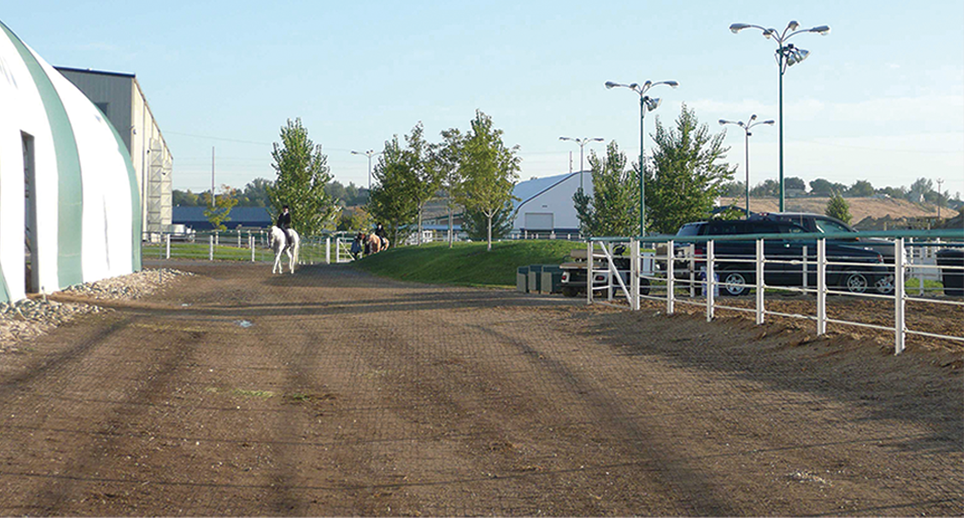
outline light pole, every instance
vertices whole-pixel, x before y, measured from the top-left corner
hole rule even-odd
[[[757,115],[753,113],[750,117],[747,122],[737,121],[732,121],[720,119],[719,122],[720,125],[732,124],[737,125],[745,130],[745,162],[746,178],[745,182],[746,200],[745,216],[748,220],[750,213],[750,204],[749,157],[749,138],[752,134],[749,129],[761,124],[768,125],[774,125],[774,120],[756,121]]]
[[[737,23],[732,24],[729,28],[734,34],[744,29],[751,28],[760,29],[767,39],[773,38],[779,44],[775,56],[777,61],[779,73],[779,209],[782,213],[785,209],[784,166],[783,111],[783,76],[787,67],[801,62],[808,57],[809,51],[796,47],[791,43],[785,43],[794,35],[807,32],[828,35],[831,27],[825,25],[804,29],[797,30],[799,26],[798,22],[792,20],[783,32],[779,33],[774,29],[751,24]]]
[[[680,84],[676,81],[663,81],[654,83],[648,80],[642,85],[635,83],[627,85],[609,81],[605,83],[606,89],[611,89],[615,87],[625,87],[630,89],[639,94],[640,100],[640,146],[639,169],[640,207],[639,223],[640,225],[640,236],[645,236],[645,214],[644,161],[644,140],[645,136],[644,127],[644,119],[646,111],[653,111],[660,105],[660,98],[652,98],[644,94],[652,87],[658,85],[666,85],[676,88]]]
[[[600,142],[604,140],[603,138],[578,138],[564,137],[564,136],[559,138],[559,140],[576,142],[579,146],[580,150],[580,190],[584,189],[583,188],[583,152],[584,146],[588,143],[593,141]]]
[[[371,195],[371,161],[373,156],[381,155],[381,152],[376,152],[373,150],[369,150],[365,152],[359,152],[353,150],[350,154],[368,156],[368,184],[369,198]]]

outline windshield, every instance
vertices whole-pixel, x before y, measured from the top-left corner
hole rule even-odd
[[[677,233],[677,236],[695,236],[699,235],[700,228],[704,225],[701,223],[690,223],[682,226]]]
[[[824,233],[847,233],[854,231],[850,228],[831,220],[815,219],[815,224],[819,232]]]

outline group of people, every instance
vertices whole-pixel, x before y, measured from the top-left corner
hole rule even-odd
[[[361,232],[357,233],[350,248],[350,252],[353,258],[357,260],[363,255],[367,256],[384,250],[388,248],[389,244],[384,227],[379,223],[372,233]]]
[[[361,232],[357,233],[350,248],[350,252],[354,259],[359,259],[363,254],[365,256],[382,251],[388,248],[389,244],[383,224],[379,223],[373,232],[369,233]],[[281,212],[278,217],[276,226],[284,232],[287,240],[291,242],[291,236],[289,230],[291,226],[291,216],[288,204],[284,205]]]

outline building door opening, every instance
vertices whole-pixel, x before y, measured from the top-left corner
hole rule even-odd
[[[37,293],[39,286],[39,271],[37,267],[37,242],[36,238],[37,218],[36,199],[37,199],[34,144],[34,136],[21,132],[22,138],[25,194],[24,203],[25,229],[24,233],[25,243],[25,293]]]

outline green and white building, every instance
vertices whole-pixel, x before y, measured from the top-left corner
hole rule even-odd
[[[142,211],[138,180],[125,142],[96,106],[79,90],[0,22],[0,301],[16,301],[33,292],[51,292],[73,285],[129,273],[140,270],[141,216]]]

